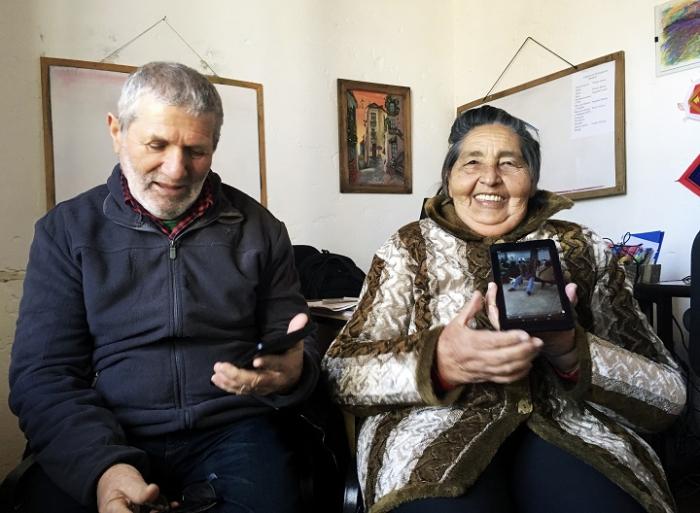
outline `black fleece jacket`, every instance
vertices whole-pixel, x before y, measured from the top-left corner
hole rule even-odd
[[[216,204],[173,241],[124,203],[118,165],[106,183],[59,205],[37,222],[25,280],[10,368],[10,404],[41,466],[58,485],[83,504],[94,504],[96,480],[111,465],[121,462],[133,464],[148,476],[147,455],[128,444],[129,436],[150,436],[222,425],[239,418],[297,405],[310,395],[318,378],[320,356],[313,339],[307,339],[302,377],[295,389],[285,395],[267,396],[264,402],[254,397],[227,394],[210,383],[215,361],[232,361],[259,341],[283,335],[292,316],[308,309],[300,292],[290,240],[283,224],[254,200],[234,188],[222,184],[218,176],[210,172]]]

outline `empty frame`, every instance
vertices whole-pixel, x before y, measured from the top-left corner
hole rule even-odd
[[[128,75],[138,68],[130,66],[41,57],[47,209],[94,186],[104,184],[117,161],[117,157],[113,151],[107,124],[107,112],[117,113],[117,103],[121,88]],[[221,96],[224,113],[224,121],[218,146],[213,158],[212,169],[221,176],[223,181],[241,190],[263,204],[267,204],[266,186],[263,93],[261,84],[208,76]]]

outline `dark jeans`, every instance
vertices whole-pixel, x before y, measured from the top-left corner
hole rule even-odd
[[[139,447],[150,454],[153,472],[152,481],[159,485],[169,499],[178,500],[180,491],[189,484],[208,480],[216,492],[219,503],[215,508],[208,510],[212,513],[295,513],[301,511],[299,492],[299,479],[292,462],[292,452],[279,431],[285,428],[272,417],[256,417],[239,421],[223,428],[182,433],[131,441],[132,445]],[[87,513],[92,511],[81,506],[60,490],[46,476],[36,464],[32,476],[28,479],[29,493],[25,493],[25,512]]]
[[[404,504],[393,510],[393,513],[583,513],[644,513],[644,508],[624,491],[588,464],[538,437],[528,429],[523,427],[518,430],[506,443],[476,482],[464,495],[454,498],[435,498],[418,500]]]

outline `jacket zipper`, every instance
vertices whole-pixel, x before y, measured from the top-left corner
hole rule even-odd
[[[176,275],[176,260],[178,256],[177,241],[185,234],[195,230],[200,229],[216,221],[216,219],[212,219],[200,224],[196,222],[188,227],[174,238],[169,240],[168,249],[169,267],[171,278],[171,288],[173,296],[173,351],[175,363],[175,374],[174,379],[176,408],[183,410],[184,423],[187,428],[191,428],[191,416],[188,410],[184,408],[186,402],[184,388],[181,377],[183,364],[181,351],[176,340],[182,335],[181,307],[180,302],[180,295],[178,291]]]
[[[171,285],[173,297],[173,336],[177,337],[181,336],[180,303],[180,297],[178,292],[175,267],[176,265],[175,261],[177,257],[177,248],[175,239],[171,239],[169,242],[169,250],[168,250],[170,265]]]
[[[171,278],[171,288],[173,296],[173,337],[175,338],[179,335],[181,331],[179,295],[177,291],[175,275],[175,261],[178,256],[177,246],[176,241],[186,233],[203,228],[203,227],[230,216],[222,214],[217,217],[210,219],[200,223],[196,222],[193,225],[189,226],[174,239],[169,239],[168,250],[169,265]],[[173,342],[173,351],[175,362],[175,398],[176,406],[179,410],[185,403],[184,391],[181,385],[180,372],[182,363],[181,361],[182,357],[175,342]],[[132,224],[122,222],[117,219],[112,219],[116,224],[140,231],[160,233],[155,227],[148,224],[135,226]],[[185,410],[184,415],[185,426],[191,427],[190,413]]]
[[[190,428],[190,416],[187,410],[183,408],[185,404],[184,389],[181,378],[182,366],[183,365],[181,351],[178,346],[177,339],[182,333],[181,319],[180,296],[178,291],[176,273],[177,246],[175,239],[170,239],[169,242],[168,252],[171,281],[171,286],[173,297],[173,351],[175,362],[175,387],[176,391],[175,396],[176,404],[176,408],[183,410],[185,426]]]

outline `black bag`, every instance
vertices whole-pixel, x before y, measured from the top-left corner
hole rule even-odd
[[[319,251],[310,246],[299,245],[294,247],[296,265],[304,296],[308,299],[315,299],[349,297],[358,297],[365,278],[365,273],[347,256],[331,253],[326,250]]]

